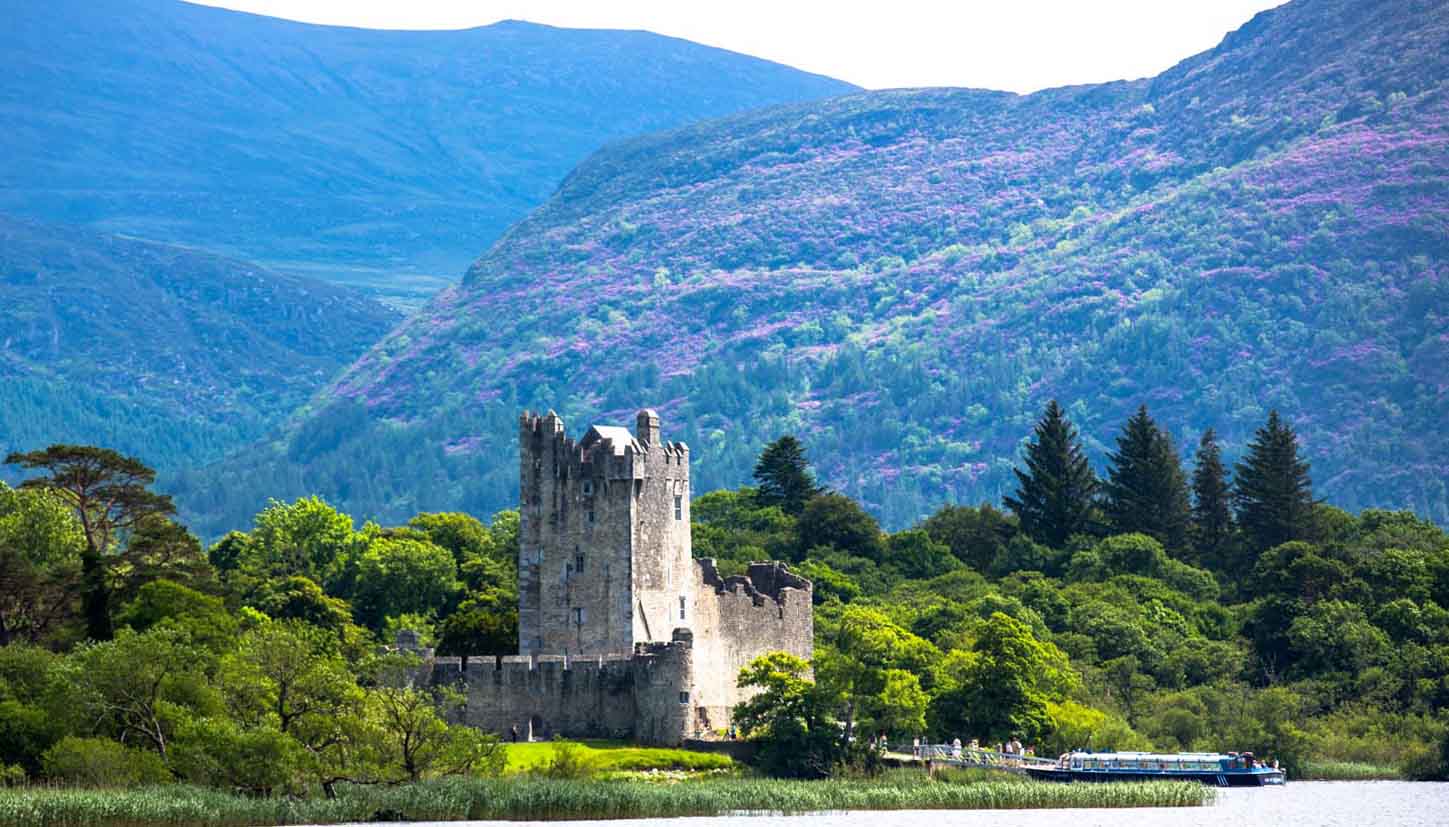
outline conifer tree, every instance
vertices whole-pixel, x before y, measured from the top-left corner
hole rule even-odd
[[[24,480],[22,488],[43,488],[55,493],[75,512],[83,531],[85,546],[82,552],[82,603],[87,636],[94,640],[109,640],[112,634],[111,609],[113,566],[117,560],[116,547],[121,535],[136,530],[146,519],[170,517],[176,510],[169,497],[149,490],[156,473],[138,460],[107,449],[89,446],[55,444],[43,450],[24,453],[10,453],[4,463],[18,465],[23,469],[45,471],[48,475]]]
[[[1114,531],[1120,533],[1140,532],[1153,537],[1170,550],[1185,550],[1187,546],[1190,512],[1186,478],[1171,438],[1158,427],[1143,404],[1127,422],[1117,440],[1117,451],[1109,455],[1111,466],[1108,479],[1104,486],[1104,509]]]
[[[1034,440],[1027,445],[1025,461],[1028,470],[1015,469],[1019,489],[1014,497],[1005,497],[1004,502],[1018,517],[1023,531],[1034,540],[1050,547],[1060,549],[1072,534],[1090,532],[1093,521],[1094,498],[1099,485],[1073,427],[1056,401],[1052,399],[1034,430]]]
[[[1313,503],[1309,464],[1299,459],[1296,435],[1274,410],[1270,414],[1266,424],[1256,432],[1244,459],[1235,466],[1235,503],[1237,520],[1253,553],[1259,553],[1282,543],[1308,537]]]
[[[1195,458],[1193,481],[1192,539],[1197,563],[1215,570],[1227,569],[1234,527],[1231,509],[1231,492],[1214,429],[1208,428],[1202,435]]]
[[[786,513],[797,516],[802,512],[807,501],[825,490],[817,483],[811,470],[802,445],[793,435],[783,435],[764,449],[754,469],[753,475],[758,484],[756,495],[757,502],[763,506],[778,506]]]

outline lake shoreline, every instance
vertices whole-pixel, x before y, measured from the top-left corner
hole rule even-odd
[[[517,779],[445,779],[391,787],[345,787],[336,798],[251,798],[207,789],[177,785],[121,790],[34,788],[0,790],[0,827],[251,827],[255,825],[315,825],[383,821],[557,821],[729,816],[744,813],[792,815],[852,811],[1193,807],[1211,804],[1216,791],[1195,783],[1167,782],[1140,784],[1078,785],[1010,780],[969,783],[902,779],[797,781],[766,779],[726,779],[666,783],[635,781]]]

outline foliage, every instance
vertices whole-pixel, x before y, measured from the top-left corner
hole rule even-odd
[[[1313,499],[1311,480],[1308,475],[1309,464],[1299,458],[1296,435],[1275,410],[1270,412],[1267,423],[1257,431],[1245,457],[1235,469],[1235,502],[1237,520],[1251,546],[1260,551],[1294,540],[1308,539],[1310,531]]]
[[[1033,440],[1027,445],[1024,459],[1027,471],[1015,470],[1018,486],[1016,494],[1005,498],[1004,502],[1018,518],[1023,532],[1036,541],[1052,547],[1061,547],[1072,535],[1091,532],[1095,529],[1094,504],[1098,484],[1075,430],[1056,401],[1051,400],[1036,426]]]
[[[46,751],[42,757],[42,767],[49,778],[80,786],[103,787],[129,787],[162,783],[171,780],[165,765],[155,753],[129,747],[106,738],[82,738],[67,736]]]
[[[739,675],[738,686],[757,691],[733,710],[734,724],[747,736],[758,743],[755,762],[764,772],[777,777],[822,778],[834,771],[845,755],[845,745],[834,721],[832,697],[808,677],[809,663],[785,652],[773,652],[756,658]]]
[[[784,513],[799,516],[808,501],[824,491],[816,482],[802,446],[794,436],[788,434],[778,438],[763,450],[754,468],[753,476],[758,485],[754,495],[761,506],[779,506]]]
[[[1176,450],[1169,436],[1151,419],[1144,404],[1127,422],[1117,440],[1117,450],[1108,455],[1110,467],[1103,489],[1105,515],[1116,533],[1146,533],[1168,548],[1180,551],[1187,550],[1190,510],[1186,481]]]

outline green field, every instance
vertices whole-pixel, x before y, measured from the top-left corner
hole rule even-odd
[[[571,742],[547,742],[515,743],[506,745],[507,753],[506,774],[521,774],[540,771],[554,759],[557,744],[570,743],[578,746],[581,757],[593,773],[605,773],[625,771],[676,770],[700,771],[733,769],[737,766],[732,759],[724,755],[676,749],[641,747],[620,741],[596,740],[586,740]]]

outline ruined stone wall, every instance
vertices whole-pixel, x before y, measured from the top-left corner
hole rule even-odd
[[[672,641],[641,644],[632,655],[577,656],[546,655],[493,658],[436,657],[428,662],[423,682],[433,686],[450,686],[463,692],[465,705],[453,713],[454,720],[509,738],[515,727],[521,739],[547,739],[555,737],[632,739],[649,744],[676,746],[692,731],[692,651],[689,631],[679,630]]]
[[[699,582],[694,629],[695,727],[701,730],[728,728],[733,707],[747,696],[735,685],[739,672],[755,658],[770,651],[785,651],[807,660],[813,657],[813,624],[812,583],[792,573],[782,563],[753,563],[745,576],[720,577],[711,558],[695,560]]]
[[[432,662],[431,680],[434,685],[451,685],[463,690],[467,704],[455,714],[460,722],[509,738],[511,727],[517,727],[521,738],[547,739],[556,735],[565,737],[632,738],[635,731],[635,668],[632,657],[624,655],[567,658],[558,656],[486,658],[437,658]]]

